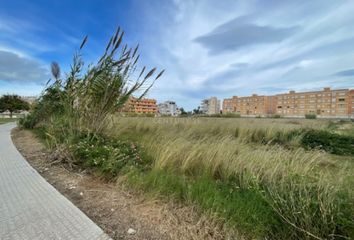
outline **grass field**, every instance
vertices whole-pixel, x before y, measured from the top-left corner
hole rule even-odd
[[[337,121],[301,119],[287,119],[203,118],[165,118],[121,117],[114,116],[101,135],[91,133],[81,129],[69,127],[65,118],[59,117],[35,130],[50,145],[72,159],[74,164],[94,169],[100,175],[110,180],[118,180],[137,190],[197,207],[201,213],[209,215],[220,228],[236,230],[239,234],[251,239],[346,239],[354,237],[354,123],[349,121]]]
[[[16,121],[16,119],[6,118],[0,118],[0,124],[9,123],[7,122],[12,122]]]
[[[125,180],[142,190],[198,206],[201,211],[211,215],[227,226],[235,228],[243,234],[252,238],[291,239],[320,239],[354,237],[354,197],[353,192],[354,156],[350,150],[354,145],[353,123],[320,120],[257,119],[170,118],[116,118],[107,132],[111,139],[118,139],[124,142],[133,142],[141,153],[138,158],[141,163],[126,166],[120,171],[125,173]],[[328,142],[321,142],[322,139],[333,139]],[[331,151],[340,153],[342,155],[330,154]],[[104,163],[101,168],[111,168]],[[345,145],[349,151],[342,151]],[[310,139],[310,143],[303,139]]]

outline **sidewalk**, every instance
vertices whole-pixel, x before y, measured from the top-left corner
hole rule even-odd
[[[12,142],[10,134],[11,130],[15,125],[14,123],[0,124],[0,240],[12,240],[61,239],[65,240],[69,239],[86,240],[109,240],[110,238],[93,222],[82,212],[41,177],[27,162],[20,154],[15,147]]]

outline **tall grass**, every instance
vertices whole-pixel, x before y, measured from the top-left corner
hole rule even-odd
[[[232,183],[231,189],[254,190],[268,205],[283,224],[290,227],[286,233],[290,239],[306,238],[325,239],[344,238],[353,235],[353,193],[347,185],[348,181],[353,173],[338,162],[332,160],[327,153],[320,151],[307,151],[300,147],[299,142],[302,136],[301,130],[310,128],[323,129],[327,126],[327,122],[318,122],[313,125],[309,121],[290,122],[286,121],[256,120],[251,124],[245,120],[208,120],[204,119],[174,120],[119,119],[110,130],[110,134],[139,142],[151,155],[154,160],[152,167],[153,171],[161,171],[177,176],[185,176],[192,179],[198,176],[207,176],[214,181],[220,181],[224,183]],[[201,204],[208,204],[208,196],[211,202],[216,201],[211,194],[206,193],[199,197],[204,199]],[[154,183],[166,180],[169,185],[173,185],[167,177],[159,180],[158,175],[154,174]],[[278,228],[271,229],[268,236],[277,237]],[[240,213],[235,209],[227,209],[234,212],[229,213],[229,217]],[[195,202],[202,202],[198,197],[193,197]],[[185,193],[185,197],[192,193]],[[246,207],[245,203],[239,207]],[[189,188],[193,189],[194,184]],[[116,132],[112,133],[113,128]]]
[[[58,63],[53,62],[51,68],[53,79],[48,82],[31,115],[22,121],[22,125],[33,127],[40,122],[47,123],[53,127],[57,124],[56,120],[60,121],[65,121],[65,127],[70,129],[74,135],[76,131],[85,131],[100,134],[105,126],[110,115],[120,109],[133,94],[139,94],[138,98],[143,97],[150,89],[156,80],[162,76],[164,70],[156,75],[156,67],[148,70],[145,66],[141,68],[138,75],[136,75],[138,61],[140,57],[138,52],[139,44],[134,48],[129,48],[123,41],[124,32],[119,27],[116,32],[111,37],[101,56],[97,62],[86,66],[82,56],[82,51],[88,40],[87,36],[84,38],[80,47],[74,55],[70,70],[63,78],[61,75],[61,71]]]

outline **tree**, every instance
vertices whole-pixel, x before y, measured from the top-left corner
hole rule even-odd
[[[187,115],[187,113],[182,106],[180,109],[181,115]]]
[[[30,107],[29,106],[28,102],[27,102],[22,99],[17,95],[3,95],[0,99],[0,112],[7,111],[7,109],[10,113],[10,117],[12,118],[13,112],[21,110],[29,110]]]
[[[193,114],[197,114],[195,115],[200,114],[203,112],[200,110],[200,106],[199,105],[197,109],[193,109]]]

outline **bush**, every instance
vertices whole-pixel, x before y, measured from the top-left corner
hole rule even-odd
[[[36,102],[30,114],[25,117],[22,121],[19,121],[20,126],[24,128],[32,129],[39,123],[47,120],[55,115],[61,116],[64,112],[64,105],[60,100],[60,95],[62,92],[57,86],[52,86],[47,88],[43,94]]]
[[[334,154],[343,155],[354,155],[354,137],[350,136],[341,135],[323,130],[308,130],[304,135],[301,141],[304,148],[309,149],[321,149]]]
[[[228,113],[221,115],[226,118],[239,118],[242,116],[238,113]]]
[[[277,114],[273,114],[272,116],[271,114],[271,118],[281,118],[281,115]]]
[[[317,117],[317,115],[315,114],[305,114],[305,118],[308,119],[316,119]]]
[[[236,113],[228,113],[220,114],[221,113],[217,114],[203,115],[201,115],[199,116],[206,117],[222,118],[240,118],[241,116],[240,114]]]
[[[144,161],[139,153],[137,145],[125,141],[114,139],[110,139],[95,135],[89,134],[81,134],[74,142],[70,147],[70,149],[78,162],[86,166],[94,168],[101,172],[105,177],[109,178],[116,177],[121,169],[127,166],[137,165],[144,166],[148,166],[149,165],[144,157]]]
[[[20,126],[27,129],[33,129],[37,122],[37,119],[34,114],[30,114],[20,119],[18,123],[19,123]]]

